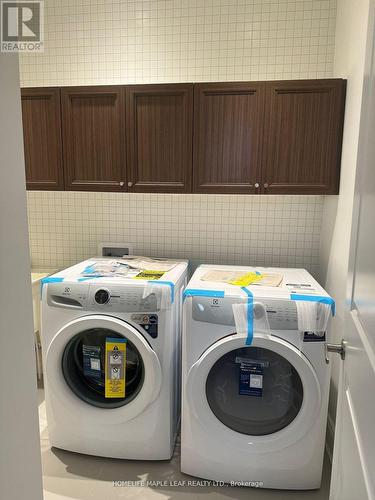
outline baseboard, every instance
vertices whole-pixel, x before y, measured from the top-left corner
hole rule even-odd
[[[335,422],[333,418],[330,414],[328,414],[327,421],[326,441],[325,446],[327,454],[332,464],[333,454],[334,441],[335,427]]]

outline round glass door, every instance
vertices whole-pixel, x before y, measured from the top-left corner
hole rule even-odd
[[[295,418],[301,409],[303,398],[303,384],[297,371],[289,361],[279,354],[269,349],[261,347],[245,347],[232,350],[221,356],[212,366],[207,376],[205,388],[207,401],[212,412],[225,426],[241,434],[257,436],[262,436],[274,433],[288,426]]]
[[[142,387],[144,379],[144,363],[138,350],[128,338],[126,343],[125,372],[125,398],[105,398],[105,355],[106,339],[123,339],[123,336],[112,330],[105,328],[92,328],[83,331],[73,336],[65,347],[62,357],[62,370],[65,381],[74,394],[87,403],[100,408],[117,408],[125,405],[136,398]]]

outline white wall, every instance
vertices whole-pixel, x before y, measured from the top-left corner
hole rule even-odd
[[[45,4],[45,53],[22,55],[20,61],[22,86],[46,86],[248,80],[333,77],[336,0],[110,0],[103,2],[92,0],[48,0]],[[92,255],[99,241],[108,240],[134,242],[136,252],[164,256],[183,256],[198,262],[219,262],[223,263],[305,267],[317,276],[323,201],[323,197],[310,196],[290,197],[286,196],[162,195],[33,192],[28,195],[32,264],[36,267],[65,266]]]
[[[70,265],[97,253],[97,243],[106,241],[134,243],[134,253],[164,257],[189,258],[193,265],[200,263],[215,263],[245,265],[250,263],[262,266],[305,267],[316,275],[318,271],[319,249],[323,202],[323,196],[262,196],[210,195],[170,195],[104,193],[45,192],[28,192],[28,206],[32,265],[38,268],[53,268]]]
[[[333,64],[336,0],[73,0],[48,0],[45,4],[45,50],[43,54],[20,55],[21,81],[24,86],[78,85],[144,83],[284,79],[299,78],[322,78],[331,76]]]
[[[19,85],[18,60],[15,55],[0,54],[0,242],[0,384],[0,498],[6,500],[42,500],[41,464],[37,410],[37,397],[35,359],[33,337],[32,302],[26,207],[22,129]]]
[[[337,306],[337,314],[333,324],[332,341],[339,343],[343,337],[344,327],[346,287],[348,272],[350,241],[353,207],[361,107],[369,4],[369,0],[338,0],[337,11],[336,43],[334,65],[334,77],[348,78],[342,157],[340,191],[339,196],[326,197],[324,203],[321,245],[320,260],[322,279],[328,292],[335,298]],[[336,399],[339,376],[339,369],[340,361],[338,357],[332,357],[332,375],[330,409],[330,420],[332,428],[336,412]]]

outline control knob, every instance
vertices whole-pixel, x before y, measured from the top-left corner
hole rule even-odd
[[[103,305],[109,302],[110,296],[109,292],[107,290],[103,289],[99,289],[95,294],[95,301],[99,304]]]

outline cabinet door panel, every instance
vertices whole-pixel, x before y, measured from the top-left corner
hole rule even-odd
[[[193,93],[191,84],[172,84],[168,85],[139,85],[126,87],[126,104],[127,156],[129,172],[129,190],[133,192],[190,192],[191,188],[192,153],[192,117]]]
[[[196,84],[194,91],[194,163],[193,172],[194,192],[203,193],[253,193],[258,190],[253,185],[258,182],[260,157],[261,151],[260,146],[262,134],[262,117],[264,105],[264,84],[260,82],[254,83],[250,82],[242,83],[226,83]]]
[[[67,190],[114,191],[126,190],[124,143],[123,94],[120,87],[105,86],[105,87],[72,87],[62,89],[63,133],[63,143],[65,174],[65,186]]]
[[[59,190],[64,188],[62,161],[61,126],[60,90],[56,88],[23,88],[21,92],[23,126],[26,180],[28,189],[49,190]]]
[[[267,82],[265,135],[263,173],[262,183],[264,192],[271,194],[334,194],[338,192],[345,91],[345,80],[312,80],[310,81],[293,81]]]

